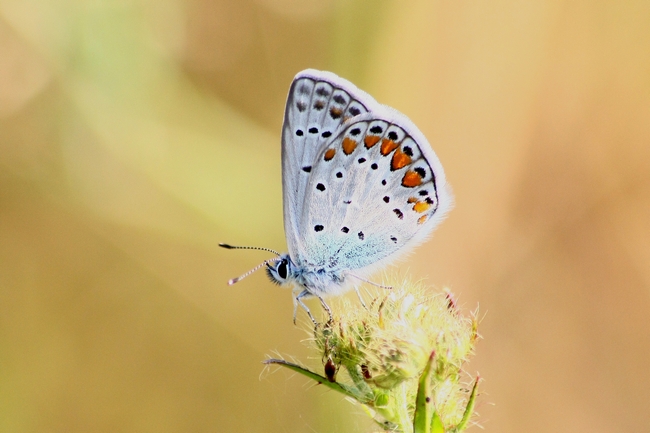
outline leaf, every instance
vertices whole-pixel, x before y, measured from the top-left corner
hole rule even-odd
[[[267,365],[273,364],[282,366],[299,373],[333,390],[341,393],[363,404],[372,405],[373,401],[367,398],[354,388],[338,382],[331,382],[325,377],[311,371],[299,365],[280,359],[269,359],[262,362]]]
[[[431,422],[431,433],[445,433],[444,426],[437,412],[434,412],[433,415]]]
[[[420,377],[416,399],[414,416],[413,421],[413,429],[414,433],[431,433],[431,421],[434,411],[433,406],[433,402],[430,395],[431,393],[430,376],[434,361],[435,355],[435,351],[432,351],[423,372]]]
[[[454,432],[461,432],[466,428],[475,406],[478,387],[478,385],[481,377],[477,375],[476,379],[469,398],[463,417],[458,425],[455,427]]]

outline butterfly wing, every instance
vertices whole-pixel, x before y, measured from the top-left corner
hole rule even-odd
[[[302,218],[304,214],[307,184],[317,155],[328,141],[339,132],[341,125],[350,118],[366,113],[377,104],[374,99],[346,80],[340,78],[332,73],[307,69],[297,74],[291,86],[286,106],[282,135],[282,168],[284,219],[285,231],[290,255],[294,258],[299,257],[304,250],[303,225]]]
[[[291,257],[300,269],[336,273],[352,271],[357,275],[363,275],[405,253],[424,240],[440,222],[454,202],[440,161],[419,129],[405,116],[392,108],[379,104],[370,96],[349,82],[329,72],[306,70],[296,76],[289,92],[282,137],[283,184],[285,231]]]
[[[356,275],[365,274],[406,252],[424,240],[441,221],[453,204],[452,195],[447,185],[442,165],[424,136],[407,117],[388,107],[381,106],[372,111],[354,118],[341,128],[337,136],[323,146],[313,162],[307,183],[302,211],[300,236],[305,240],[299,255],[303,260],[302,266],[335,271],[357,270]]]

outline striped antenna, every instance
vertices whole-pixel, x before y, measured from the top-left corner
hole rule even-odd
[[[256,250],[260,250],[270,252],[276,254],[277,256],[281,256],[279,255],[281,254],[274,250],[267,248],[260,247],[240,246],[234,246],[227,244],[223,243],[219,243],[219,246],[228,249],[241,249]]]
[[[265,261],[251,270],[240,276],[236,278],[230,279],[228,282],[229,285],[232,285],[240,281],[250,275],[264,266],[282,259],[280,258],[282,257],[277,257]]]

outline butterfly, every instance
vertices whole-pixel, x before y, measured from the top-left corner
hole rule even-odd
[[[390,107],[383,105],[348,81],[330,72],[308,69],[296,74],[289,91],[282,130],[282,174],[284,229],[289,252],[283,254],[264,248],[221,246],[227,248],[261,249],[275,253],[277,257],[267,260],[241,277],[230,280],[228,284],[233,284],[265,265],[272,283],[294,286],[294,323],[298,304],[305,309],[312,321],[316,322],[302,298],[317,297],[331,318],[331,312],[323,298],[330,295],[338,295],[357,285],[373,272],[393,262],[425,240],[453,206],[453,198],[440,161],[422,133],[405,115]]]

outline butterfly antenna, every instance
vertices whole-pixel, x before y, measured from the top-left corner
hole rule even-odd
[[[280,257],[276,257],[268,260],[266,260],[254,268],[242,275],[236,278],[230,279],[228,282],[229,285],[232,285],[240,281],[258,270],[264,266],[277,261],[281,259]]]
[[[391,289],[394,287],[390,286],[382,285],[365,279],[357,275],[350,273],[348,275],[352,276],[362,281],[377,287],[387,289]]]
[[[219,243],[219,246],[228,249],[241,249],[256,250],[260,250],[270,252],[276,254],[277,256],[281,256],[279,255],[281,254],[274,250],[267,248],[260,247],[240,246],[234,246],[227,244],[223,243]]]

